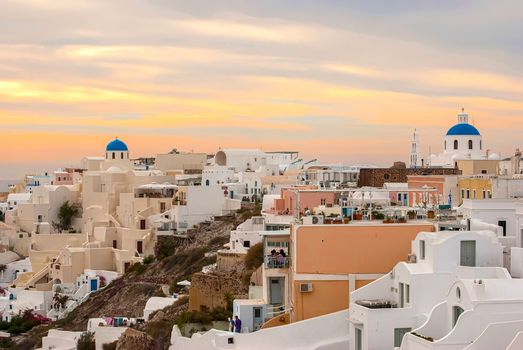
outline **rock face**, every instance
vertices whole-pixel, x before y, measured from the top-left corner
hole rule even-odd
[[[156,350],[156,345],[154,339],[153,339],[145,333],[134,329],[129,328],[125,332],[120,338],[117,343],[116,350]]]

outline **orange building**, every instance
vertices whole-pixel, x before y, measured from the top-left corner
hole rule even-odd
[[[289,234],[277,233],[264,237],[267,258],[264,270],[264,298],[269,304],[276,305],[280,299],[290,314],[292,322],[298,321],[342,310],[348,308],[350,292],[380,277],[391,270],[396,263],[406,260],[411,250],[411,242],[420,231],[434,231],[434,225],[429,222],[413,221],[401,224],[385,224],[379,221],[372,221],[337,225],[293,225]],[[288,253],[285,261],[270,265],[270,254],[272,247],[284,247]]]

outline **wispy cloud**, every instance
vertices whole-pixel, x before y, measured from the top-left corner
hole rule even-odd
[[[338,1],[304,2],[298,7],[292,1],[232,2],[164,0],[113,2],[98,0],[64,1],[20,0],[3,3],[0,14],[0,126],[4,134],[0,141],[0,149],[13,149],[0,160],[0,169],[22,160],[73,162],[87,154],[96,154],[115,133],[127,139],[138,154],[161,152],[174,146],[211,152],[220,146],[279,148],[293,148],[327,160],[362,161],[367,154],[369,162],[390,163],[391,159],[405,159],[408,154],[410,132],[415,126],[420,130],[423,149],[437,150],[446,129],[455,122],[455,114],[462,106],[467,109],[484,136],[486,145],[497,152],[506,153],[518,146],[523,106],[521,4],[511,0],[503,6],[484,0],[469,2],[342,2]]]

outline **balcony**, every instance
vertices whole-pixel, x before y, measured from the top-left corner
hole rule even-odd
[[[355,302],[356,304],[364,307],[370,309],[386,309],[397,308],[397,304],[396,303],[389,300],[379,299],[376,299],[372,300],[359,300]]]
[[[274,256],[270,255],[265,257],[265,268],[273,269],[280,268],[289,268],[289,262],[290,260],[288,256],[282,257],[284,256],[278,255],[280,256]]]

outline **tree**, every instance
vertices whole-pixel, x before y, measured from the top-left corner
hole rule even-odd
[[[248,250],[248,251],[245,257],[245,268],[248,270],[252,270],[256,269],[263,263],[264,259],[264,248],[263,243],[258,243],[254,245]]]
[[[78,206],[74,204],[71,205],[68,200],[61,205],[59,209],[58,216],[59,222],[52,225],[60,231],[68,231],[71,227],[72,221],[74,217],[78,216],[79,212]]]
[[[66,304],[69,299],[70,298],[66,295],[59,294],[57,291],[53,297],[53,299],[54,307],[57,308],[61,307],[62,309],[65,308]]]

